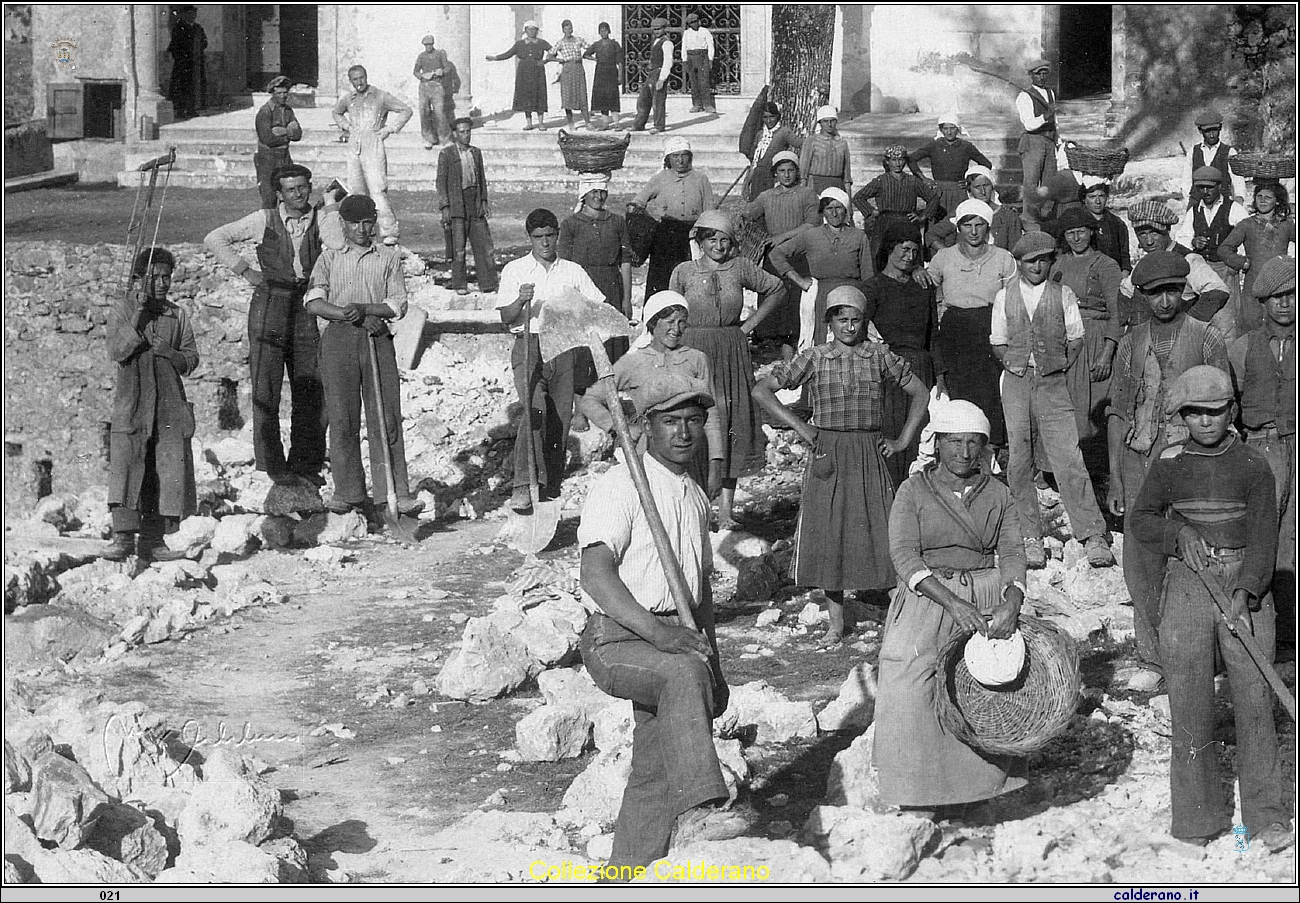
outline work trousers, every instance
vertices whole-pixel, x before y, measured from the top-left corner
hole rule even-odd
[[[375,203],[378,215],[377,224],[380,238],[397,240],[400,236],[400,226],[387,195],[387,163],[385,142],[379,138],[378,132],[364,129],[353,133],[347,156],[349,188],[351,193],[369,196]]]
[[[1041,376],[1031,365],[1022,377],[1005,371],[1002,378],[1002,398],[1009,445],[1008,483],[1022,523],[1023,535],[1028,539],[1042,539],[1042,527],[1034,475],[1033,438],[1035,434],[1047,456],[1069,518],[1073,534],[1081,541],[1096,536],[1105,536],[1106,529],[1079,446],[1077,427],[1065,372]]]
[[[690,85],[692,96],[692,107],[699,108],[712,112],[715,108],[714,96],[711,78],[711,64],[706,50],[692,50],[686,54],[686,75]]]
[[[275,474],[287,470],[306,475],[320,473],[324,462],[326,431],[324,393],[318,367],[320,337],[317,318],[303,309],[302,300],[306,285],[298,287],[276,286],[264,282],[255,288],[250,303],[248,329],[252,386],[253,438],[257,470]],[[282,388],[287,371],[292,403],[289,454],[286,458],[281,436],[280,407]]]
[[[278,186],[273,184],[271,177],[276,168],[293,163],[288,146],[277,148],[259,147],[253,158],[262,209],[274,209],[278,203],[276,192]]]
[[[1290,823],[1290,814],[1281,804],[1281,774],[1270,687],[1240,641],[1230,633],[1201,578],[1178,559],[1169,560],[1159,628],[1159,646],[1168,692],[1171,717],[1171,834],[1178,838],[1199,838],[1225,831],[1232,826],[1233,807],[1219,777],[1220,745],[1215,738],[1215,645],[1227,670],[1235,722],[1236,747],[1235,762],[1241,790],[1241,811],[1245,826],[1255,834],[1274,823]],[[1254,641],[1271,662],[1274,648],[1274,612],[1271,597],[1265,597],[1258,612],[1251,612]],[[1211,561],[1208,571],[1229,596],[1242,562]]]
[[[422,137],[425,143],[438,144],[451,140],[451,128],[446,119],[444,84],[440,77],[428,81],[420,80],[418,90],[419,112]]]
[[[713,694],[711,667],[692,655],[665,653],[601,613],[591,617],[580,642],[583,661],[596,685],[609,695],[633,701],[634,727],[631,771],[616,823],[610,866],[644,866],[666,855],[673,827],[678,814],[712,801],[726,800],[729,796],[712,738]],[[671,623],[680,623],[675,614],[660,616]]]
[[[370,361],[371,337],[365,329],[339,321],[329,323],[321,338],[321,373],[329,422],[330,455],[336,500],[353,505],[363,504],[367,497],[360,448],[361,405],[364,398],[373,490],[377,502],[386,498],[386,472],[383,452],[380,446],[379,400],[375,395],[373,374]],[[397,496],[401,500],[410,496],[404,446],[398,375],[392,335],[373,337],[378,356],[382,404]]]
[[[532,427],[531,445],[539,484],[552,492],[558,492],[564,473],[567,456],[567,445],[573,408],[574,352],[571,348],[549,361],[542,362],[538,338],[535,334],[528,337],[528,365],[525,369],[525,336],[519,333],[515,339],[511,355],[511,365],[517,394],[520,399],[530,398],[528,417],[521,416],[515,446],[514,487],[527,487],[530,483],[523,430]]]
[[[1022,163],[1023,178],[1022,191],[1022,219],[1037,223],[1040,219],[1038,211],[1043,201],[1037,196],[1036,189],[1057,173],[1055,138],[1025,132],[1020,138],[1018,150]]]
[[[498,278],[493,259],[493,244],[488,222],[481,214],[481,205],[478,186],[463,189],[465,217],[455,217],[450,220],[452,269],[452,290],[467,289],[466,258],[467,239],[473,250],[477,280],[480,291],[491,293],[497,290]]]
[[[632,129],[638,131],[644,129],[653,109],[653,128],[663,132],[666,126],[666,113],[667,85],[661,90],[656,90],[654,81],[649,79],[641,85],[637,99],[637,109],[633,123]]]

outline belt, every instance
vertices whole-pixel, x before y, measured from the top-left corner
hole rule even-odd
[[[300,291],[308,287],[309,280],[305,279],[292,282],[286,282],[267,279],[264,283],[270,288],[282,291]]]
[[[1224,548],[1208,547],[1207,557],[1214,561],[1223,562],[1231,562],[1244,560],[1246,553],[1246,548]]]
[[[697,54],[701,54],[707,56],[707,50],[699,49],[692,49],[687,51],[688,56]]]

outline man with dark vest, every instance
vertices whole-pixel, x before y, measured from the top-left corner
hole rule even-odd
[[[1034,476],[1033,436],[1037,436],[1055,474],[1074,534],[1085,546],[1089,563],[1095,567],[1113,566],[1115,560],[1108,545],[1106,529],[1081,452],[1074,410],[1068,389],[1067,370],[1076,365],[1086,336],[1076,296],[1069,287],[1048,279],[1055,259],[1056,243],[1046,232],[1030,232],[1021,237],[1013,249],[1020,275],[998,291],[994,300],[990,331],[992,350],[1003,366],[1002,392],[1009,446],[1008,483],[1020,517],[1029,565],[1045,566],[1039,505]]]
[[[323,247],[341,248],[344,240],[335,190],[329,193],[325,207],[311,203],[311,170],[293,163],[272,173],[278,200],[276,208],[261,210],[209,232],[203,243],[218,261],[254,286],[249,312],[250,369],[252,385],[254,448],[257,469],[265,472],[277,483],[291,483],[300,478],[318,487],[325,484],[321,471],[325,457],[325,426],[323,392],[317,364],[319,332],[315,319],[300,309],[312,270]],[[282,445],[279,414],[281,391],[287,370],[292,398],[290,450],[287,456]],[[237,244],[256,241],[257,266],[252,265],[237,251]]]
[[[1057,148],[1056,94],[1047,84],[1051,71],[1050,63],[1044,59],[1036,59],[1028,64],[1027,70],[1033,84],[1019,93],[1015,101],[1017,112],[1024,130],[1019,142],[1018,151],[1022,161],[1023,177],[1023,198],[1026,222],[1037,222],[1036,204],[1030,202],[1037,197],[1037,189],[1057,172],[1056,154]]]
[[[643,131],[653,109],[654,122],[651,130],[652,134],[663,131],[666,127],[667,82],[673,65],[674,44],[667,32],[667,20],[663,18],[654,18],[651,24],[653,40],[650,50],[650,62],[638,94],[636,115],[632,127],[633,131]]]
[[[1294,616],[1297,488],[1296,418],[1297,414],[1295,305],[1297,261],[1289,257],[1274,257],[1263,264],[1252,287],[1255,298],[1265,307],[1265,324],[1232,342],[1227,350],[1239,401],[1246,443],[1262,453],[1272,469],[1276,483],[1279,524],[1278,549],[1274,590],[1284,635],[1292,635]]]
[[[1237,336],[1237,324],[1250,319],[1241,315],[1240,274],[1219,257],[1218,249],[1234,226],[1250,215],[1243,206],[1226,195],[1224,178],[1217,168],[1206,165],[1193,172],[1193,184],[1189,199],[1188,209],[1174,234],[1176,241],[1201,255],[1227,287],[1228,299],[1224,308],[1214,321],[1223,333],[1226,341],[1230,341]]]
[[[1211,108],[1206,110],[1197,116],[1195,123],[1202,136],[1201,141],[1194,145],[1189,156],[1188,185],[1192,184],[1195,172],[1205,166],[1211,166],[1220,171],[1224,187],[1231,188],[1231,196],[1239,200],[1245,196],[1245,179],[1232,175],[1228,162],[1229,158],[1237,154],[1237,149],[1220,141],[1222,130],[1222,115],[1216,110]]]
[[[255,170],[263,208],[274,208],[277,203],[277,186],[273,184],[271,176],[278,168],[292,164],[289,148],[290,143],[302,139],[302,128],[288,102],[292,81],[285,76],[280,75],[270,81],[266,88],[271,97],[256,114],[255,127],[258,140],[258,147],[254,155]]]
[[[1180,419],[1167,417],[1165,402],[1175,379],[1192,366],[1207,364],[1228,370],[1227,354],[1222,334],[1210,324],[1187,315],[1184,294],[1191,266],[1183,255],[1167,249],[1150,252],[1135,265],[1131,278],[1137,297],[1148,306],[1151,318],[1131,328],[1119,341],[1112,372],[1108,435],[1110,471],[1107,505],[1112,514],[1125,517],[1125,536],[1130,536],[1129,513],[1150,467],[1166,447],[1185,441],[1188,432]],[[1125,580],[1134,604],[1134,621],[1138,655],[1147,671],[1136,678],[1148,683],[1130,683],[1130,688],[1154,690],[1159,681],[1155,626],[1158,615],[1164,561],[1142,556],[1135,545],[1126,544],[1124,558]]]
[[[493,259],[493,247],[488,222],[487,184],[481,151],[470,144],[474,122],[468,117],[456,118],[453,128],[453,142],[439,153],[436,184],[444,230],[450,230],[450,250],[452,258],[452,289],[461,294],[468,294],[466,267],[466,239],[473,248],[478,285],[481,291],[491,293],[497,290],[498,278]]]
[[[1172,251],[1183,257],[1189,265],[1183,296],[1185,312],[1192,318],[1206,322],[1225,319],[1228,315],[1221,313],[1229,297],[1227,286],[1201,255],[1174,240],[1170,229],[1180,218],[1164,203],[1154,199],[1130,206],[1128,216],[1136,237],[1140,254],[1144,255],[1160,251]],[[1124,326],[1131,326],[1150,319],[1150,307],[1135,290],[1131,276],[1125,276],[1121,283],[1121,320]]]

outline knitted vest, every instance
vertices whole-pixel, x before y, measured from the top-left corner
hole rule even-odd
[[[1281,435],[1294,435],[1296,418],[1295,374],[1287,370],[1274,356],[1270,347],[1268,332],[1264,329],[1256,329],[1249,334],[1245,362],[1245,372],[1241,384],[1241,409],[1242,421],[1248,428],[1257,429],[1274,424]]]
[[[1029,90],[1025,92],[1032,102],[1034,114],[1045,119],[1044,125],[1028,132],[1031,134],[1054,135],[1056,131],[1055,106],[1055,95],[1050,88],[1044,88],[1048,99],[1044,100],[1037,90]]]
[[[1048,375],[1064,371],[1067,365],[1065,325],[1061,284],[1048,281],[1031,321],[1021,292],[1020,280],[1016,279],[1006,287],[1005,310],[1009,342],[1004,361],[1008,370],[1017,375],[1025,374],[1031,352],[1039,375]]]
[[[266,280],[272,284],[293,285],[310,276],[321,249],[317,209],[312,211],[306,233],[299,250],[299,257],[304,278],[297,276],[293,263],[294,248],[293,239],[282,219],[278,207],[267,210],[266,225],[262,239],[257,248],[259,266]]]
[[[1219,262],[1218,248],[1232,229],[1229,219],[1231,204],[1229,200],[1223,199],[1213,219],[1207,222],[1204,211],[1204,205],[1198,204],[1194,207],[1193,220],[1194,233],[1198,237],[1205,236],[1209,237],[1209,244],[1202,253],[1203,258],[1212,263]]]
[[[658,74],[662,68],[664,60],[663,44],[664,40],[659,40],[652,44],[650,56],[650,66],[648,74],[654,76],[651,79],[652,86],[656,82]]]

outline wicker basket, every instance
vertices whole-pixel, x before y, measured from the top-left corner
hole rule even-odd
[[[597,134],[580,135],[570,134],[561,128],[558,134],[558,143],[564,158],[566,167],[577,172],[610,172],[623,167],[625,155],[630,143],[631,135],[626,132],[620,137]]]
[[[1044,621],[1023,615],[1018,623],[1026,644],[1026,666],[1015,681],[996,688],[983,687],[966,669],[963,652],[970,634],[957,634],[939,651],[938,674],[943,683],[943,690],[936,694],[936,711],[942,725],[965,743],[992,754],[1023,756],[1041,747],[1065,730],[1078,705],[1080,686],[1077,649],[1066,634]]]
[[[1256,179],[1279,179],[1296,177],[1296,162],[1294,157],[1256,153],[1239,153],[1228,158],[1228,164],[1233,173],[1243,178]]]
[[[1072,142],[1066,142],[1065,149],[1070,168],[1074,171],[1089,175],[1109,178],[1117,176],[1123,172],[1130,156],[1127,148],[1122,148],[1117,151],[1088,147]]]

